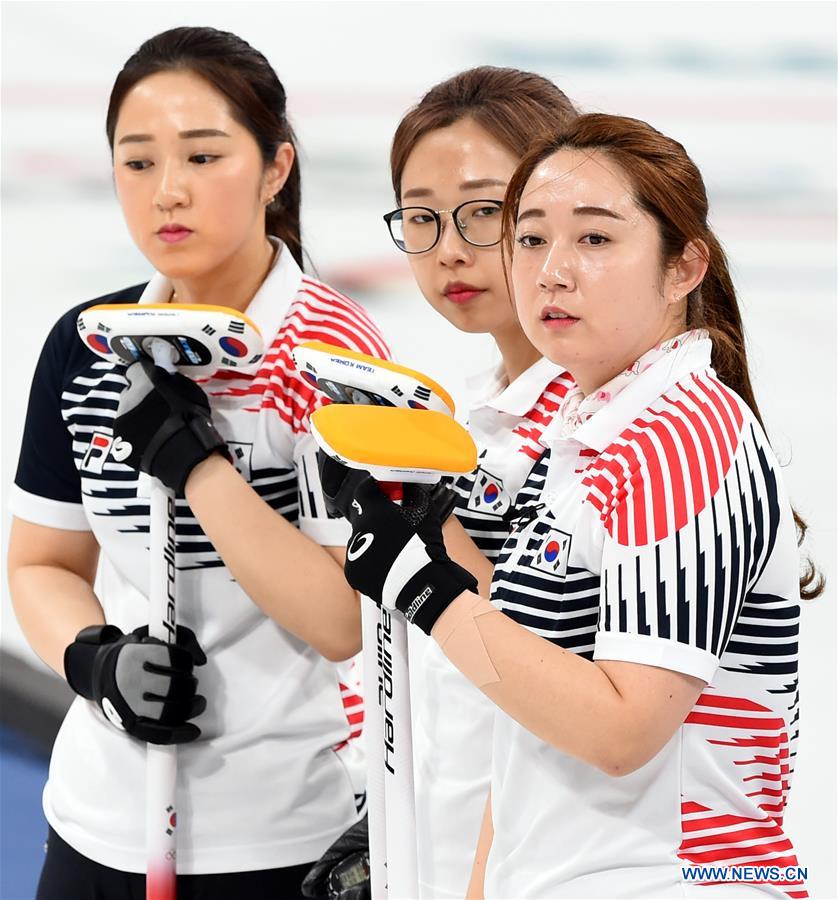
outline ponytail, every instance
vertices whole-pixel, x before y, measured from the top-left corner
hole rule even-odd
[[[754,394],[747,362],[743,324],[725,253],[714,233],[708,228],[703,240],[707,243],[709,258],[707,271],[701,285],[688,296],[687,309],[687,323],[690,328],[705,328],[713,342],[712,365],[720,379],[744,400],[764,431],[764,424]],[[823,593],[825,580],[808,554],[802,556],[802,570],[799,580],[800,597],[810,601]],[[797,534],[798,547],[802,547],[808,528],[806,522],[792,506],[792,512]]]
[[[708,249],[708,267],[702,283],[687,297],[687,325],[691,328],[702,328],[708,331],[713,343],[712,364],[720,379],[740,396],[751,410],[759,423],[763,425],[762,417],[755,398],[746,357],[744,329],[734,287],[730,275],[726,255],[714,233],[708,228],[702,238]]]

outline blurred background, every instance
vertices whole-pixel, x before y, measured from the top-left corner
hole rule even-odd
[[[2,6],[2,415],[3,560],[7,543],[6,492],[13,479],[31,376],[46,332],[61,312],[82,301],[148,278],[149,267],[130,241],[114,197],[103,121],[110,87],[122,63],[146,37],[175,25],[211,25],[236,32],[266,54],[283,80],[302,151],[304,239],[314,272],[366,305],[386,333],[399,360],[437,378],[465,405],[464,377],[493,361],[486,338],[458,334],[424,304],[380,217],[394,206],[388,171],[389,144],[399,118],[432,84],[464,68],[487,63],[534,70],[555,80],[582,109],[638,116],[681,141],[697,162],[709,187],[712,221],[729,255],[742,302],[757,395],[793,501],[810,526],[810,548],[829,580],[828,592],[803,610],[801,630],[801,739],[787,822],[814,897],[836,897],[836,789],[836,5],[831,2],[351,2],[4,2]],[[50,748],[69,690],[32,655],[14,619],[4,577],[2,609],[2,722],[0,726],[0,899],[33,897],[46,829],[39,804]]]

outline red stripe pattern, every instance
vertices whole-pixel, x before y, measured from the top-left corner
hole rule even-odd
[[[253,397],[246,408],[250,413],[271,408],[296,434],[309,431],[309,415],[329,401],[297,373],[291,354],[294,346],[307,341],[321,341],[340,347],[384,359],[390,359],[390,352],[383,335],[360,305],[319,281],[304,276],[297,295],[291,304],[287,314],[257,373],[251,376],[235,370],[218,372],[209,391],[212,396]]]
[[[546,449],[541,442],[541,437],[545,429],[552,421],[569,389],[575,384],[571,374],[566,372],[558,376],[547,385],[536,403],[525,416],[525,420],[518,425],[512,432],[522,440],[518,451],[537,461]]]
[[[340,694],[349,729],[349,737],[333,748],[338,751],[344,748],[352,741],[356,740],[362,735],[364,720],[364,704],[359,676],[359,666],[356,659],[337,664]]]
[[[730,762],[741,780],[741,792],[752,807],[753,815],[745,817],[730,810],[716,810],[695,801],[682,799],[682,841],[677,855],[688,864],[742,866],[746,865],[797,866],[798,861],[792,844],[783,831],[783,818],[788,795],[790,774],[788,733],[785,719],[775,711],[748,698],[722,695],[709,688],[703,692],[684,724],[701,729],[707,744],[726,755],[719,763]],[[803,882],[777,882],[792,897],[808,897]]]
[[[339,685],[341,692],[341,698],[350,728],[349,741],[361,736],[363,730],[364,712],[363,697],[359,694],[356,686],[350,686],[341,682]]]
[[[677,384],[630,424],[588,469],[583,482],[589,489],[586,500],[593,505],[610,536],[623,546],[642,546],[660,541],[679,530],[701,512],[719,488],[731,464],[740,441],[743,419],[741,401],[709,371],[693,374]]]

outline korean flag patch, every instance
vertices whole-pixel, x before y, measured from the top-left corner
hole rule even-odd
[[[480,512],[492,516],[502,517],[510,508],[510,499],[504,488],[502,479],[496,477],[487,471],[479,469],[468,503],[468,510]]]
[[[557,529],[550,529],[546,534],[538,535],[536,539],[538,542],[532,551],[530,567],[551,576],[563,578],[566,576],[571,542],[571,535]]]

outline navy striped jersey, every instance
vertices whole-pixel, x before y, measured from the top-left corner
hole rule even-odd
[[[475,471],[459,477],[452,486],[458,495],[455,514],[482,553],[491,561],[495,561],[510,530],[510,523],[515,514],[515,498],[534,462],[539,459],[545,447],[539,441],[545,428],[549,425],[573,381],[568,373],[542,358],[497,396],[470,411],[469,429],[479,448],[478,466]]]
[[[682,864],[796,866],[796,853],[782,826],[798,735],[798,678],[799,559],[791,507],[783,489],[780,469],[760,424],[745,403],[718,379],[710,366],[711,343],[706,337],[664,356],[566,438],[559,417],[542,437],[548,447],[521,490],[517,523],[497,561],[491,597],[506,614],[536,634],[589,660],[613,660],[666,668],[708,683],[681,727],[649,764],[617,779],[546,744],[503,713],[496,713],[492,786],[495,835],[487,870],[486,895],[529,897],[557,896],[700,896],[702,886],[682,882]],[[807,896],[800,881],[786,882],[762,886],[769,895]]]
[[[349,674],[268,618],[239,587],[183,498],[177,498],[177,554],[178,621],[194,630],[209,660],[197,675],[209,706],[198,722],[202,739],[178,752],[179,782],[188,800],[178,831],[178,867],[183,874],[273,868],[315,858],[355,819],[364,788],[358,737],[363,717],[361,700]],[[148,622],[149,536],[149,479],[124,465],[125,451],[113,434],[113,421],[126,380],[123,369],[93,355],[76,335],[77,312],[93,303],[167,303],[172,284],[157,273],[148,285],[132,287],[73,309],[61,318],[47,339],[34,378],[11,508],[17,517],[46,527],[92,532],[101,549],[102,566],[96,590],[108,622],[127,631]],[[379,357],[389,355],[383,337],[362,308],[323,283],[304,276],[288,252],[284,249],[246,311],[265,338],[266,356],[248,369],[222,370],[201,383],[238,472],[271,508],[318,543],[340,547],[349,535],[345,521],[328,518],[320,490],[309,416],[324,401],[295,369],[290,352],[299,341],[320,340]],[[85,856],[110,867],[136,872],[145,870],[143,806],[145,747],[112,728],[93,703],[77,698],[56,740],[44,802],[47,819],[63,838]],[[276,559],[265,558],[278,583],[286,576]]]

